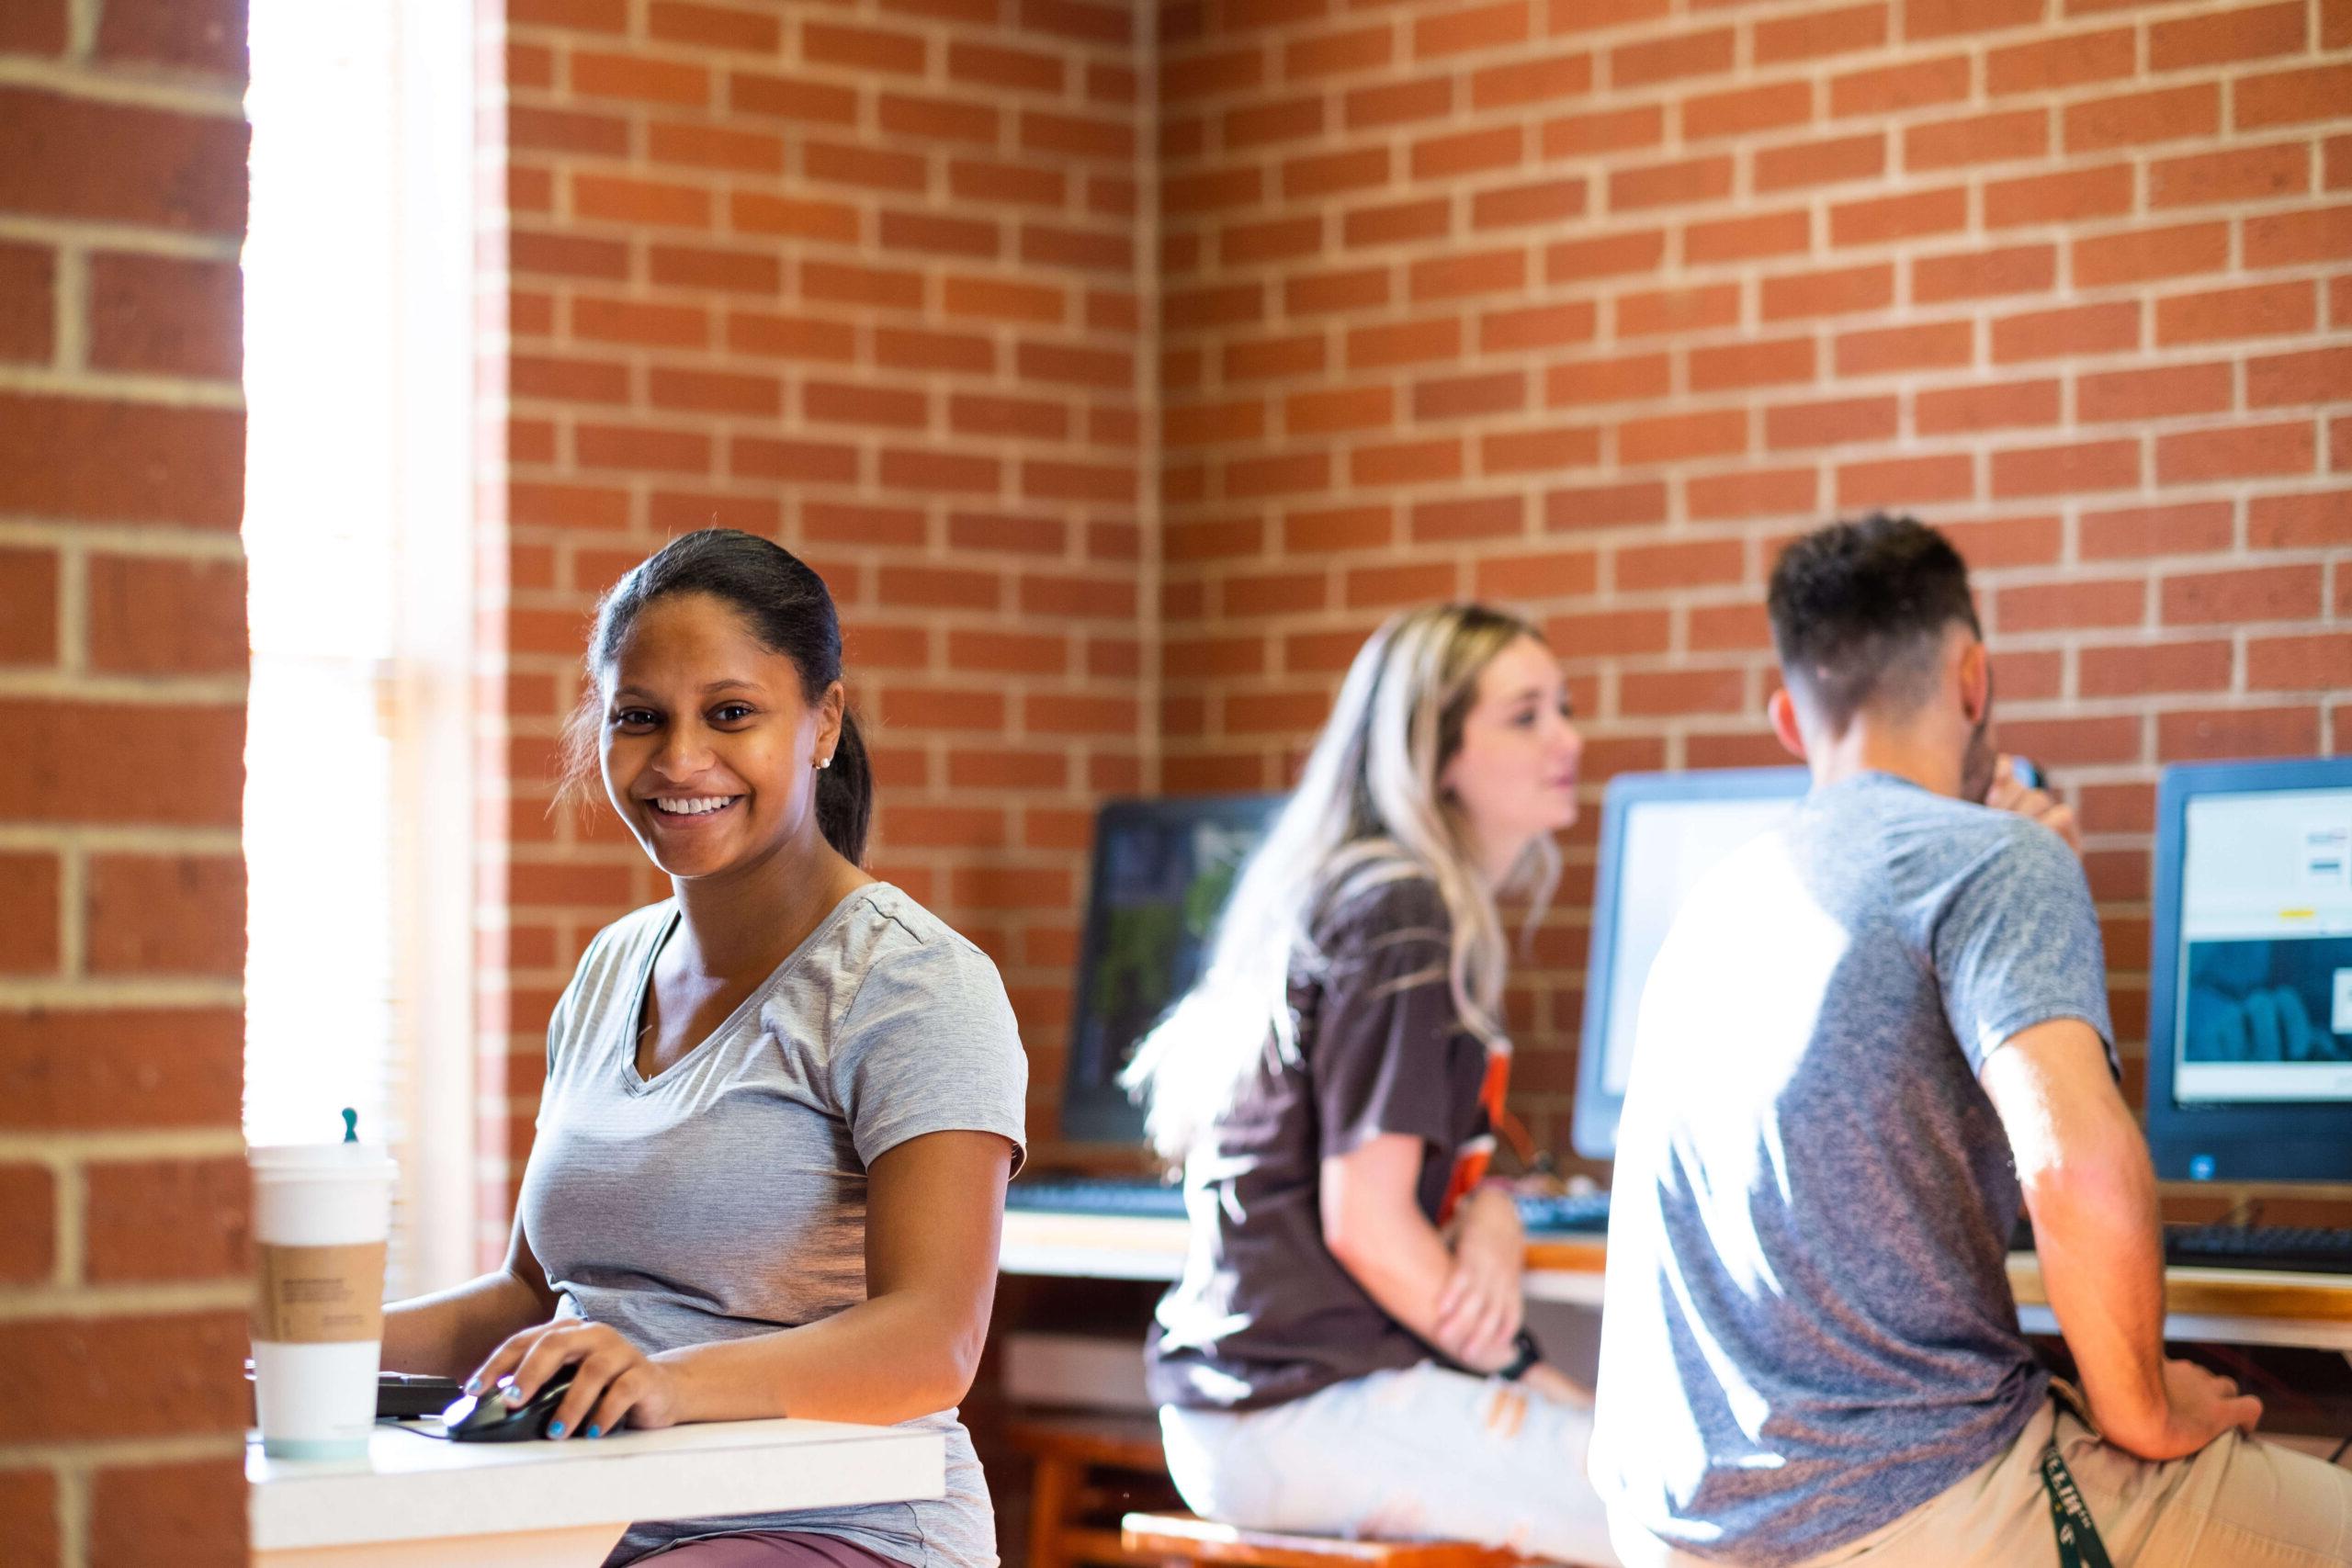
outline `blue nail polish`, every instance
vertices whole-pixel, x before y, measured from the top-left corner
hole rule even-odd
[[[588,1438],[595,1438],[603,1435],[600,1426],[593,1424],[585,1428],[582,1436]]]
[[[547,1436],[551,1438],[560,1438],[564,1435],[566,1428],[564,1423],[559,1421],[550,1423],[547,1429]]]
[[[478,1396],[481,1391],[481,1379],[477,1376],[469,1378],[464,1386],[464,1391],[467,1394]]]

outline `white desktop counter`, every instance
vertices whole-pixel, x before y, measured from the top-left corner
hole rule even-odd
[[[407,1568],[479,1563],[536,1568],[596,1568],[631,1520],[717,1516],[939,1497],[944,1485],[944,1439],[939,1433],[794,1419],[692,1425],[596,1438],[496,1444],[456,1444],[388,1423],[377,1426],[367,1458],[334,1462],[269,1460],[254,1438],[247,1449],[250,1540],[257,1568]]]
[[[2168,1339],[2331,1349],[2352,1357],[2352,1275],[2174,1267],[2165,1270]],[[1187,1220],[1168,1216],[1108,1216],[1013,1210],[1004,1215],[1000,1268],[1004,1274],[1172,1281],[1182,1269],[1188,1244]],[[1602,1235],[1538,1238],[1528,1246],[1523,1292],[1532,1300],[1598,1307],[1601,1302],[1606,1250]],[[2033,1334],[2056,1332],[2034,1254],[2012,1255],[2007,1269],[2023,1327]]]

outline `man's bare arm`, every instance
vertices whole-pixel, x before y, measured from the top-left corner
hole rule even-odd
[[[2111,1077],[2104,1044],[2092,1028],[2077,1020],[2056,1020],[2025,1030],[1992,1053],[1979,1077],[2006,1130],[2034,1228],[2044,1284],[2095,1417],[2107,1439],[2144,1460],[2166,1460],[2195,1452],[2233,1426],[2251,1430],[2261,1416],[2260,1401],[2239,1393],[2236,1383],[2163,1355],[2163,1266],[2154,1176],[2138,1124]]]

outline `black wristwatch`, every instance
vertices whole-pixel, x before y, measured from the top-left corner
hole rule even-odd
[[[1541,1348],[1530,1331],[1523,1326],[1518,1332],[1514,1340],[1514,1353],[1510,1360],[1491,1375],[1506,1381],[1517,1381],[1543,1359]]]

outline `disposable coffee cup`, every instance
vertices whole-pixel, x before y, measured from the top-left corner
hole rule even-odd
[[[350,1458],[366,1452],[374,1416],[381,1338],[385,1258],[395,1164],[379,1149],[347,1141],[341,1144],[260,1146],[248,1150],[254,1188],[254,1215],[257,1279],[252,1333],[258,1419],[266,1455],[291,1459]]]

